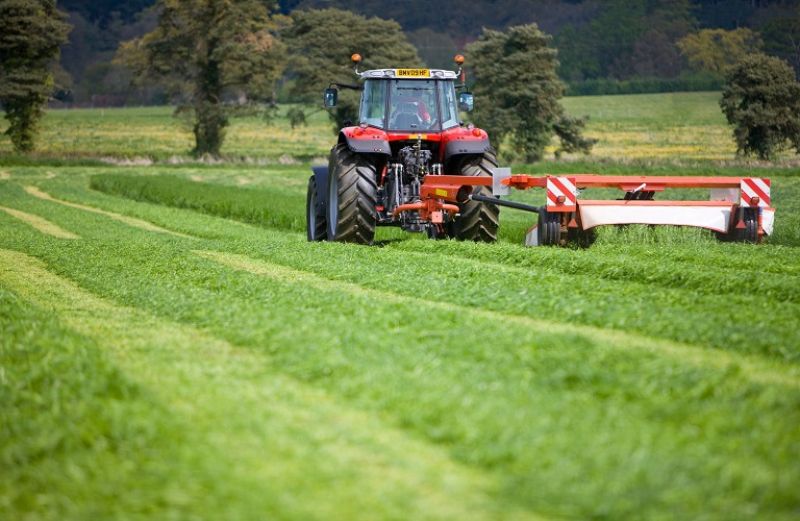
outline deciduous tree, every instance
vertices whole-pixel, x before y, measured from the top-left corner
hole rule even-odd
[[[626,79],[637,75],[648,76],[673,77],[678,75],[683,65],[679,51],[675,45],[676,40],[693,29],[696,24],[690,0],[609,0],[597,3],[585,2],[586,10],[594,5],[598,12],[588,22],[578,26],[570,24],[564,27],[557,36],[556,43],[562,63],[561,70],[562,76],[571,81],[602,78]]]
[[[293,81],[291,95],[298,100],[320,104],[323,90],[332,82],[355,84],[356,79],[350,57],[354,53],[360,53],[363,57],[362,69],[408,67],[419,67],[421,61],[414,47],[408,41],[400,26],[396,22],[375,17],[367,18],[350,12],[336,9],[294,11],[291,15],[292,24],[282,35],[290,49],[289,73]],[[330,112],[336,131],[349,121],[353,122],[357,119],[359,95],[353,91],[344,90],[340,92],[338,107]]]
[[[764,40],[764,49],[768,53],[786,60],[793,66],[797,77],[800,77],[800,4],[788,16],[772,19],[760,29]]]
[[[730,124],[734,126],[734,135],[737,145],[738,152],[746,155],[755,154],[762,159],[769,159],[778,151],[791,147],[800,154],[800,85],[795,78],[793,69],[783,60],[761,54],[755,54],[746,57],[728,71],[720,105]]]
[[[59,55],[59,46],[65,41],[70,28],[64,21],[64,15],[58,11],[54,0],[0,0],[0,101],[10,126],[5,133],[10,136],[14,149],[20,152],[30,152],[34,147],[37,126],[54,86],[52,68]]]
[[[686,36],[678,41],[678,46],[692,68],[701,72],[706,72],[722,77],[725,73],[726,69],[743,59],[748,54],[757,51],[763,46],[758,34],[745,27],[733,30],[715,29],[706,29]]]
[[[225,96],[242,94],[255,101],[272,99],[275,83],[282,71],[284,62],[284,49],[275,36],[277,25],[270,13],[277,3],[271,0],[158,0],[159,15],[157,28],[140,38],[124,43],[120,49],[119,60],[135,70],[140,82],[161,81],[180,102],[179,110],[189,110],[193,116],[196,155],[219,155],[232,107],[225,103]]]
[[[475,81],[476,110],[474,120],[488,132],[495,146],[499,147],[506,135],[510,135],[512,144],[526,161],[535,161],[540,159],[558,124],[560,138],[571,141],[562,148],[572,151],[580,150],[588,153],[594,141],[582,138],[580,130],[583,120],[567,118],[559,101],[564,92],[564,87],[556,73],[557,62],[555,49],[549,46],[551,38],[540,30],[536,24],[511,27],[505,32],[485,29],[477,41],[469,45],[467,49]]]

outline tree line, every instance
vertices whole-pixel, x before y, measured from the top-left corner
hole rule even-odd
[[[431,67],[448,67],[453,54],[478,37],[483,29],[502,30],[512,26],[536,23],[540,29],[554,37],[553,45],[559,49],[559,77],[566,82],[569,94],[597,94],[719,89],[722,78],[692,64],[678,45],[682,38],[700,31],[748,29],[759,36],[756,44],[765,53],[785,59],[800,73],[800,0],[469,0],[440,0],[436,2],[436,13],[432,15],[428,0],[282,0],[277,3],[279,13],[289,16],[293,11],[335,7],[369,17],[378,17],[397,21],[425,64]],[[91,2],[80,0],[59,0],[59,6],[68,13],[68,22],[74,27],[60,59],[63,71],[56,79],[63,87],[64,99],[70,103],[86,105],[165,103],[165,93],[158,88],[130,89],[129,72],[111,62],[119,43],[142,35],[155,27],[157,14],[153,8],[154,0],[99,0]],[[277,93],[281,99],[288,99],[288,89],[281,84]]]
[[[355,51],[365,54],[365,68],[423,66],[425,62],[398,22],[333,8],[292,10],[288,15],[280,14],[277,0],[188,0],[179,2],[158,0],[152,9],[148,32],[132,37],[113,50],[110,65],[143,90],[157,90],[192,119],[196,154],[219,154],[230,117],[240,112],[267,111],[275,105],[280,82],[293,102],[317,102],[321,89],[333,82],[350,83],[353,79],[349,58]],[[483,28],[475,41],[466,45],[475,92],[485,100],[474,114],[475,122],[488,130],[496,145],[510,140],[529,162],[540,158],[553,133],[561,139],[560,151],[588,151],[593,143],[581,135],[585,120],[565,114],[558,101],[567,88],[557,72],[566,64],[584,77],[624,77],[631,63],[641,68],[637,73],[677,74],[681,59],[697,72],[722,80],[734,65],[766,48],[763,36],[746,28],[697,30],[689,0],[610,0],[602,3],[574,2],[600,10],[580,31],[561,33],[554,39],[535,24],[525,24],[501,30]],[[17,150],[31,150],[36,126],[60,70],[53,67],[70,28],[63,13],[57,11],[54,0],[0,0],[0,99],[10,124],[8,131]],[[357,93],[345,92],[331,117],[337,126],[356,119]],[[739,150],[766,156],[787,142],[774,133],[758,131],[750,136],[770,135],[768,151],[743,139]],[[785,61],[770,61],[788,69],[769,77],[793,80],[793,71]],[[725,109],[731,119],[744,112]],[[800,110],[789,111],[789,117],[799,118]],[[782,130],[794,128],[791,123],[781,122]],[[746,113],[748,121],[754,121],[752,111]]]

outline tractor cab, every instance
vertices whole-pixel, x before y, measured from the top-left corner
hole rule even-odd
[[[359,123],[392,132],[439,132],[459,125],[457,98],[453,79],[435,79],[431,78],[405,79],[390,77],[388,78],[369,78],[364,81],[359,114]]]
[[[342,87],[356,88],[362,92],[361,97],[358,124],[390,132],[441,132],[460,125],[459,110],[469,112],[473,107],[472,93],[466,92],[456,95],[456,82],[461,76],[460,72],[436,69],[400,69],[379,69],[356,72],[361,81],[361,85],[355,86],[335,84]],[[327,88],[324,99],[326,108],[335,107],[338,97],[335,87]],[[360,56],[354,54],[354,63],[360,63]]]

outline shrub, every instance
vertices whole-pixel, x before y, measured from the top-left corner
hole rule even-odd
[[[783,60],[761,54],[748,55],[730,69],[726,75],[726,83],[720,105],[730,125],[734,125],[734,135],[738,153],[746,155],[756,154],[760,159],[769,159],[778,151],[793,148],[800,154],[800,84],[796,81],[793,69]]]

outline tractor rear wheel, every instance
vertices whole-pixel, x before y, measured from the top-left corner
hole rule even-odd
[[[332,150],[330,154],[327,208],[327,241],[348,242],[363,244],[369,244],[373,242],[377,218],[376,207],[377,196],[376,169],[366,158],[350,151],[345,144],[338,144]]]
[[[307,238],[309,242],[318,241],[322,241],[326,239],[327,231],[326,215],[324,210],[319,203],[319,193],[315,177],[313,174],[309,179],[308,183],[306,208],[307,228]]]
[[[459,240],[482,242],[493,242],[497,240],[497,236],[499,224],[499,209],[496,205],[470,200],[460,205],[460,215],[454,221],[450,230],[453,237]],[[459,169],[462,176],[492,176],[492,170],[498,166],[496,155],[492,149],[479,156],[468,156],[460,162]],[[491,191],[485,187],[476,187],[474,193],[490,197]]]

